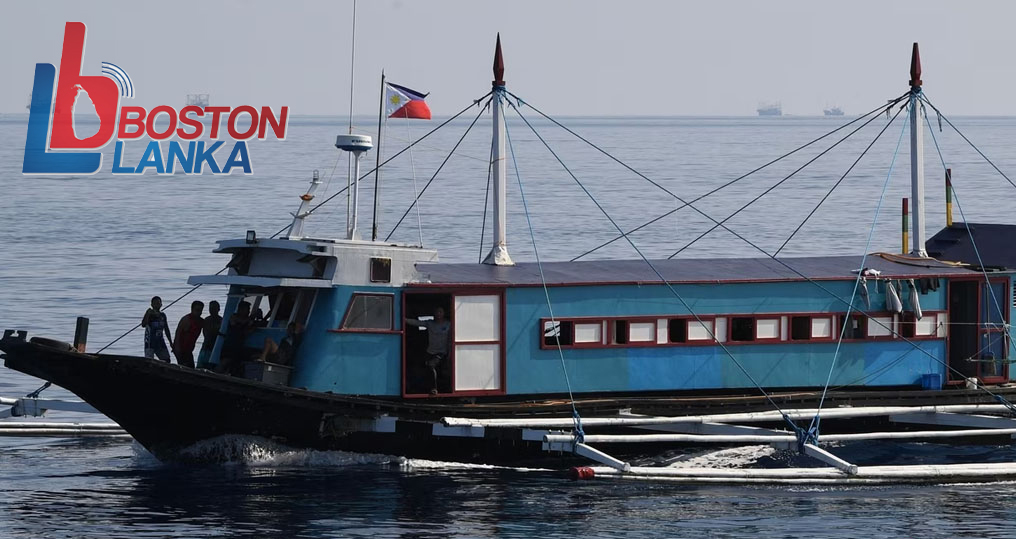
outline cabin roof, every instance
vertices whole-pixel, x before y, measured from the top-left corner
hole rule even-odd
[[[929,255],[944,260],[960,261],[979,267],[978,253],[986,268],[1016,269],[1016,250],[1013,246],[1013,238],[1016,238],[1016,225],[998,224],[955,223],[951,226],[944,228],[927,241],[926,246]]]
[[[654,260],[653,264],[668,281],[674,283],[719,283],[800,281],[805,280],[793,271],[769,258],[698,258],[690,259]],[[569,262],[543,262],[543,270],[548,285],[657,284],[661,280],[643,260],[593,260]],[[542,284],[539,267],[534,261],[508,266],[497,266],[482,264],[417,264],[418,278],[414,285],[489,285],[534,286]],[[971,274],[971,270],[930,259],[914,259],[900,255],[870,254],[864,263],[866,267],[881,271],[881,277],[898,278],[921,278]],[[854,279],[861,260],[859,256],[829,256],[823,257],[780,258],[780,260],[811,280],[835,280]]]

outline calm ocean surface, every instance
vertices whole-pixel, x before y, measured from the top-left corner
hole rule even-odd
[[[849,488],[684,486],[662,482],[616,481],[572,482],[541,471],[508,470],[247,444],[246,454],[231,464],[187,467],[163,465],[130,441],[0,438],[0,537],[488,537],[747,537],[1016,537],[1016,484]],[[250,228],[265,238],[287,225],[315,168],[327,182],[317,200],[346,186],[347,160],[331,145],[348,128],[340,118],[295,118],[286,141],[251,142],[252,176],[111,176],[112,146],[107,148],[102,173],[86,177],[28,177],[21,174],[27,116],[0,115],[0,326],[70,340],[76,315],[91,317],[89,349],[96,350],[139,322],[152,294],[170,300],[187,291],[186,276],[218,272],[227,258],[210,253],[216,239],[241,236]],[[848,121],[841,118],[568,118],[564,123],[681,197],[692,199]],[[443,261],[476,261],[490,233],[481,234],[489,149],[490,117],[484,115],[424,194],[419,212],[410,211],[391,239],[437,247]],[[614,237],[613,228],[522,122],[510,117],[509,130],[542,259],[565,260]],[[901,116],[784,250],[786,255],[862,254],[901,132]],[[883,116],[731,220],[727,225],[769,252],[776,250],[886,123]],[[669,196],[547,122],[535,121],[537,129],[623,228],[628,229],[677,206]],[[953,132],[935,129],[967,220],[1016,223],[1011,202],[1016,191]],[[386,236],[477,114],[475,108],[385,168],[379,226]],[[1016,451],[1006,447],[883,444],[843,449],[859,461],[1016,460]],[[722,219],[776,183],[838,139],[837,134],[696,204],[703,212]],[[959,118],[953,120],[1004,172],[1016,174],[1016,118]],[[632,236],[649,257],[667,257],[710,227],[710,222],[687,208]],[[900,197],[909,196],[909,148],[905,135],[874,232],[871,250],[899,250]],[[533,250],[516,178],[509,166],[509,244],[515,260],[532,260]],[[928,235],[944,224],[943,169],[931,137],[926,136]],[[680,254],[689,257],[761,256],[727,232],[715,231]],[[684,454],[697,464],[742,464],[791,458],[759,447]],[[346,225],[346,198],[343,194],[307,221],[311,236],[340,236]],[[390,123],[384,153],[389,156],[438,122]],[[36,389],[42,382],[0,368],[0,396],[18,396]],[[168,312],[173,320],[183,315],[190,299],[222,299],[225,288],[203,287]],[[133,332],[109,350],[140,355],[143,335]],[[361,227],[368,231],[374,182],[362,188]],[[629,245],[617,242],[593,256],[636,258]],[[128,141],[125,164],[138,162],[144,143]],[[55,386],[42,395],[53,398],[74,397]],[[82,420],[80,415],[53,413],[50,420]],[[371,132],[371,118],[358,118],[355,124]],[[373,167],[374,153],[365,157],[364,172]]]

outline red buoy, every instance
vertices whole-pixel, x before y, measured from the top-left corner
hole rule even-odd
[[[592,479],[596,476],[593,468],[584,466],[578,466],[570,468],[569,474],[570,478],[574,480],[579,480]]]

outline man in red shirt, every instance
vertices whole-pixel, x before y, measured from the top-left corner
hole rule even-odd
[[[176,329],[173,349],[178,365],[193,368],[194,366],[194,357],[193,353],[198,337],[202,334],[203,322],[201,314],[205,305],[200,301],[194,301],[191,306],[191,312],[187,315],[181,318]]]

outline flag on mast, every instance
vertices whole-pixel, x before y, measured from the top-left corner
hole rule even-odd
[[[426,95],[403,86],[385,82],[386,100],[385,112],[388,118],[431,119],[431,112],[425,101]]]

